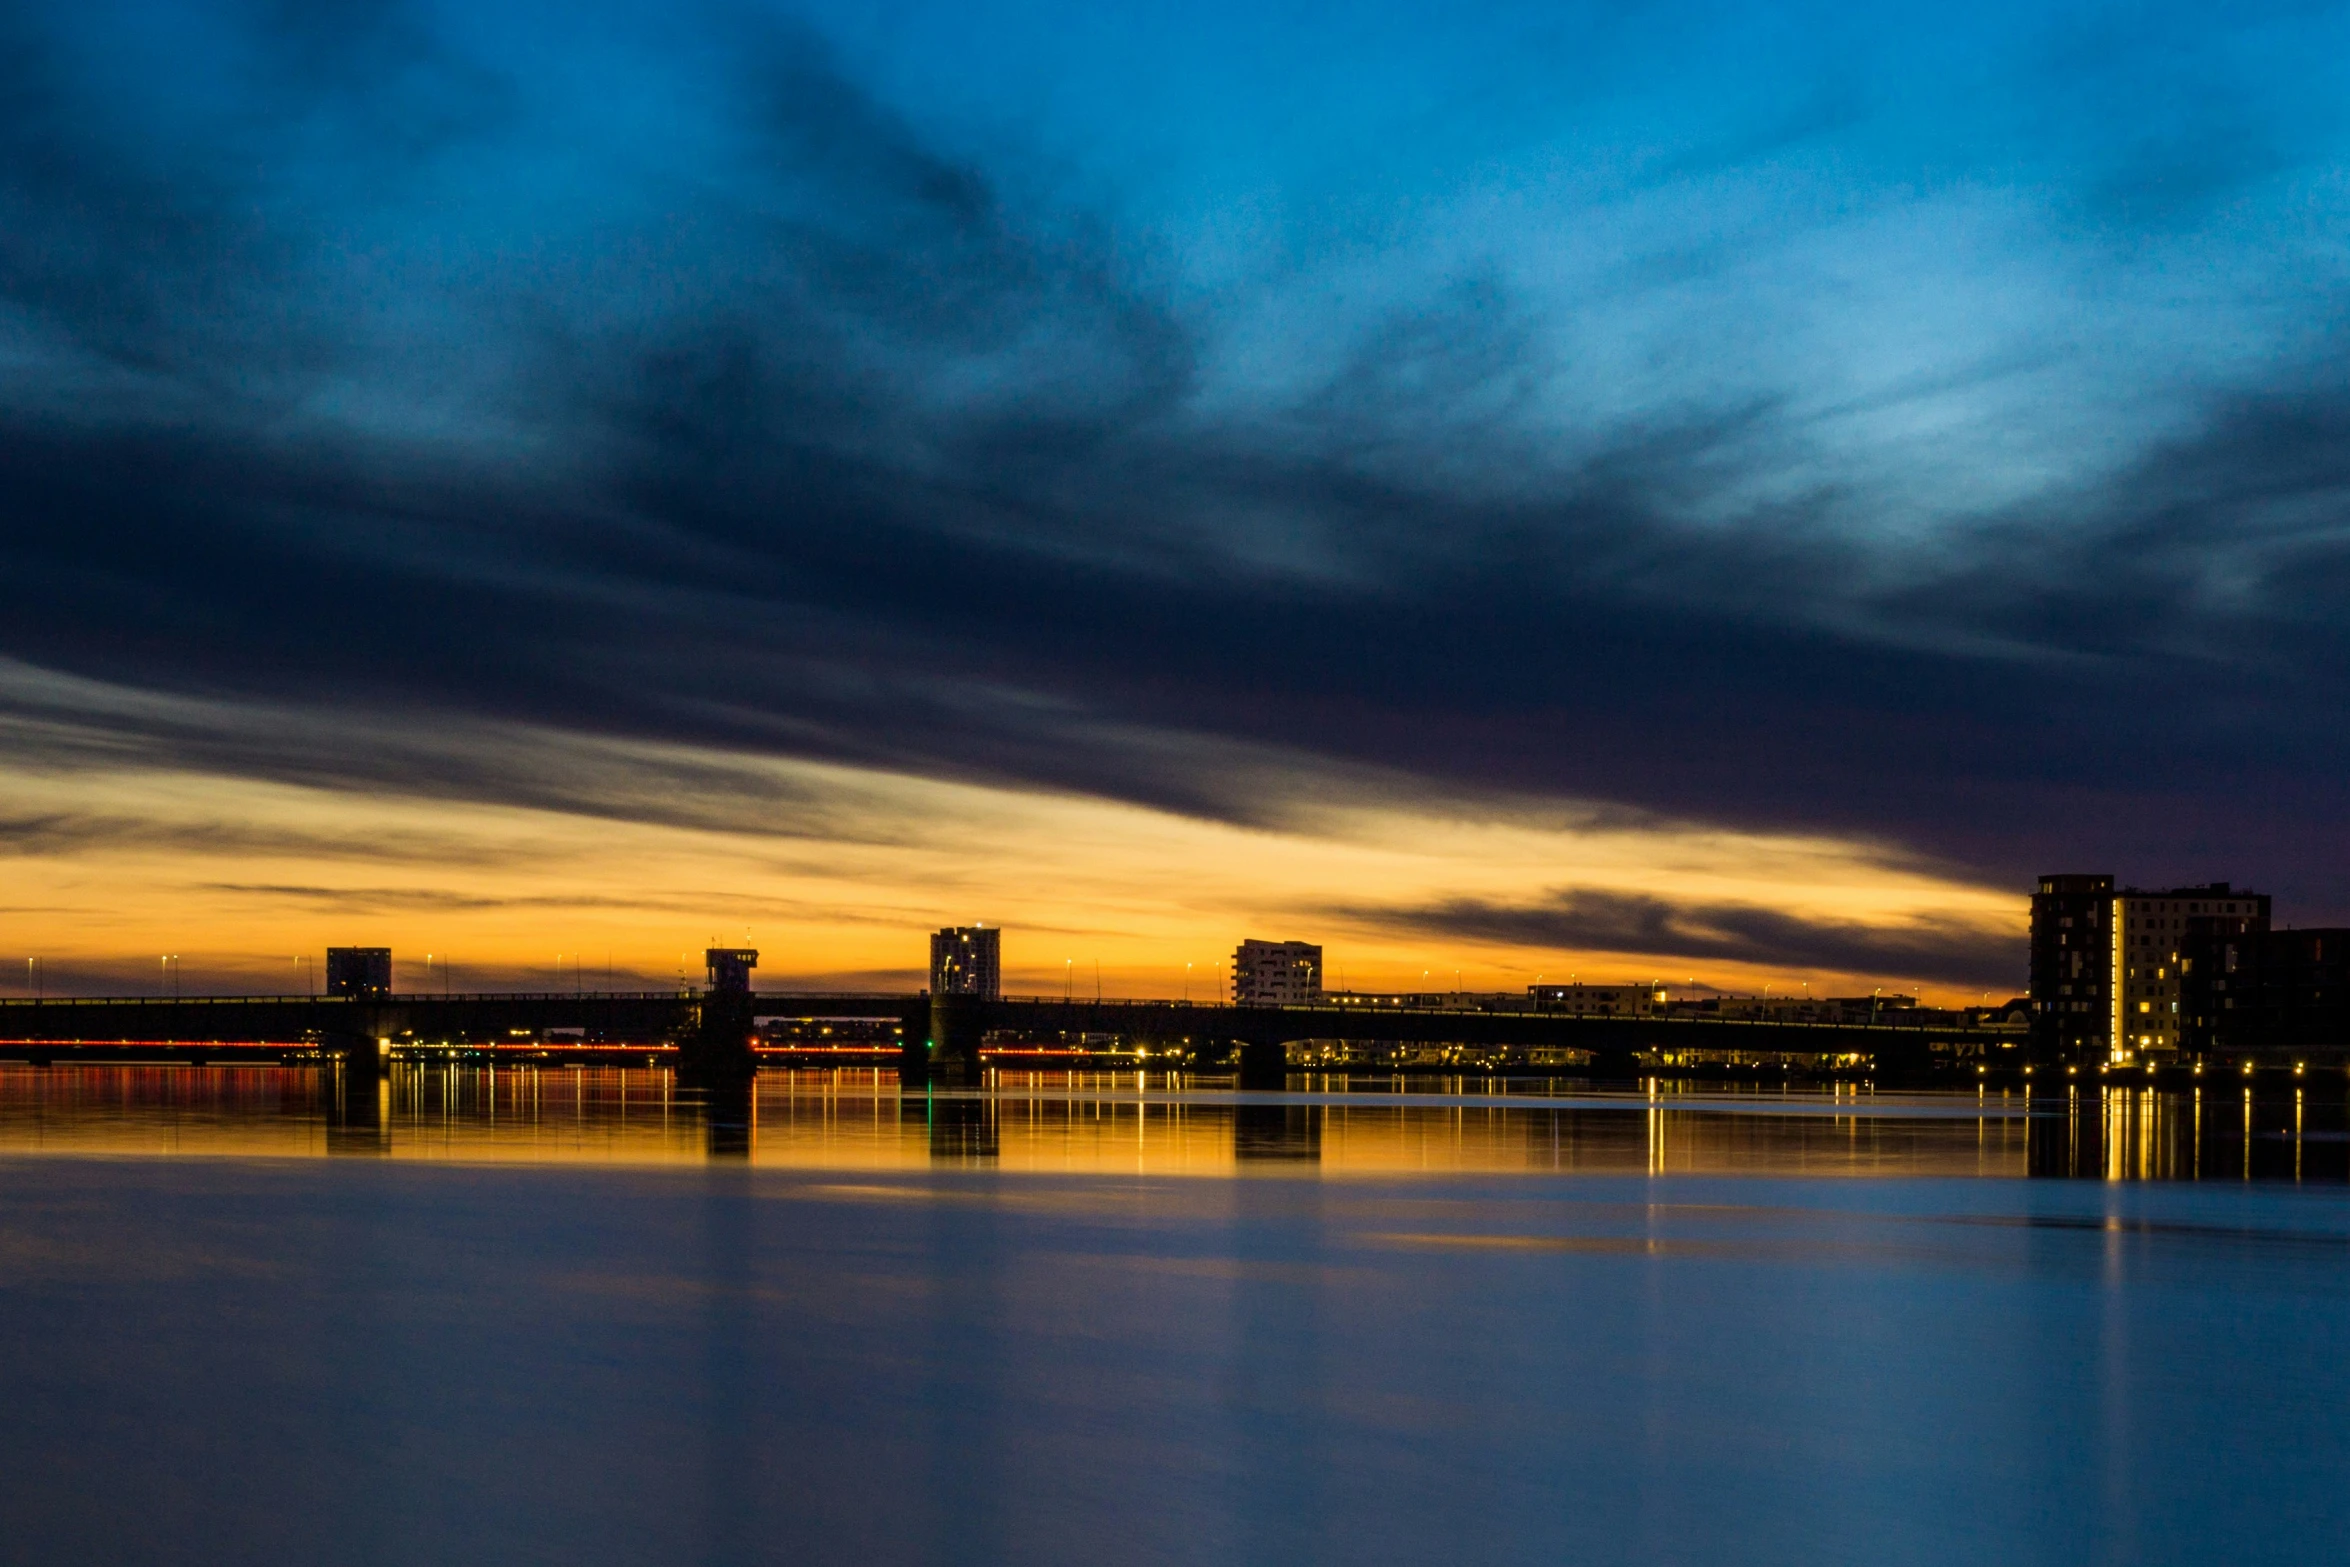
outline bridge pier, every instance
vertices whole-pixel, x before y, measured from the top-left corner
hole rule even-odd
[[[337,1057],[326,1066],[329,1096],[327,1142],[329,1153],[370,1155],[383,1153],[386,1056],[376,1035],[348,1033],[324,1036],[320,1042]]]
[[[1591,1077],[1604,1080],[1636,1080],[1643,1075],[1637,1052],[1632,1049],[1592,1049],[1588,1070]]]
[[[928,1017],[926,1079],[961,1086],[975,1086],[981,1081],[980,1049],[985,1035],[985,1000],[974,996],[933,994]]]
[[[1282,1043],[1243,1041],[1236,1050],[1237,1086],[1244,1090],[1280,1090],[1286,1087],[1288,1071],[1286,1048]]]
[[[713,989],[704,996],[694,1025],[679,1043],[679,1073],[682,1080],[698,1084],[725,1084],[747,1081],[756,1070],[753,1050],[754,998],[748,990]]]

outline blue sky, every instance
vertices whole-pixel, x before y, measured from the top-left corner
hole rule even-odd
[[[2343,807],[2350,393],[2343,380],[2345,14],[2337,7],[1572,7],[450,6],[13,6],[0,28],[0,522],[12,546],[0,658],[166,701],[336,702],[394,733],[481,722],[1114,801],[1210,821],[1265,822],[1369,768],[1434,811],[1475,816],[1543,801],[1708,827],[1867,841],[1978,886],[2075,863],[2154,881],[2235,874],[2324,917],[2350,917]],[[493,766],[309,755],[298,723],[270,744],[107,704],[72,745],[18,730],[15,761],[73,768],[97,735],[177,764],[377,795],[539,799],[544,785]],[[1237,785],[1228,747],[1280,749]]]

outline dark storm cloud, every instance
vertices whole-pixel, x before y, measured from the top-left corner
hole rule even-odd
[[[1513,905],[1466,898],[1412,908],[1334,909],[1325,912],[1359,926],[1422,937],[1450,938],[1527,947],[1746,964],[1762,968],[1889,975],[1968,988],[2019,988],[2024,981],[2013,935],[1930,921],[1890,927],[1807,920],[1757,905],[1730,902],[1678,903],[1656,897],[1569,889],[1538,903]]]
[[[527,80],[442,39],[420,13],[390,4],[269,14],[238,33],[233,103],[114,104],[35,7],[0,18],[0,302],[15,334],[0,398],[0,653],[130,688],[317,711],[275,732],[124,710],[79,717],[86,755],[116,744],[263,777],[477,797],[710,825],[810,824],[789,788],[710,760],[562,768],[550,754],[438,742],[515,722],[589,737],[825,758],[1095,793],[1240,819],[1265,813],[1279,789],[1233,759],[1271,747],[1416,777],[1427,790],[1585,798],[1698,820],[1866,835],[2009,881],[2059,861],[2154,879],[2229,874],[2350,910],[2342,837],[2349,394],[2307,367],[2226,399],[2120,472],[1898,547],[1850,527],[1855,497],[1826,482],[1747,497],[1803,435],[1783,399],[1694,395],[1574,449],[1526,435],[1525,409],[1556,366],[1506,283],[1472,278],[1404,308],[1314,386],[1274,407],[1215,411],[1198,403],[1208,328],[1162,285],[1147,242],[1028,200],[861,89],[809,34],[772,23],[706,22],[702,141],[609,156],[583,190]],[[1923,952],[1711,910],[1658,916],[1656,951],[1927,970]],[[1833,113],[1767,120],[1810,137],[1859,114],[1841,97]],[[2272,157],[2274,132],[2254,126],[2239,164]],[[659,124],[660,98],[607,111]]]

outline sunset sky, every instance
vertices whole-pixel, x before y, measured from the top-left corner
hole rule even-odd
[[[765,987],[917,984],[929,927],[1001,923],[1009,989],[1208,994],[1241,936],[1320,940],[1334,986],[1518,988],[1540,977],[2012,994],[2023,985],[2023,894],[2044,869],[2257,885],[2292,923],[2350,922],[2350,390],[2341,341],[2350,295],[2350,24],[2328,7],[1902,7],[1118,5],[0,4],[0,982],[63,989],[202,989],[291,988],[328,943],[394,945],[402,984],[484,986],[672,982],[711,938],[760,946]]]

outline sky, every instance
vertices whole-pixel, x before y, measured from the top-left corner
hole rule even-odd
[[[2051,869],[2258,886],[2294,924],[2350,922],[2350,378],[2344,375],[2350,18],[2333,6],[1162,5],[0,4],[0,982],[63,989],[157,988],[286,985],[330,941],[393,944],[404,984],[667,983],[712,939],[760,946],[765,986],[914,985],[936,924],[1003,924],[1008,989],[1207,994],[1240,936],[1321,940],[1333,985],[1491,989],[1560,978],[2014,993],[2029,879]]]

